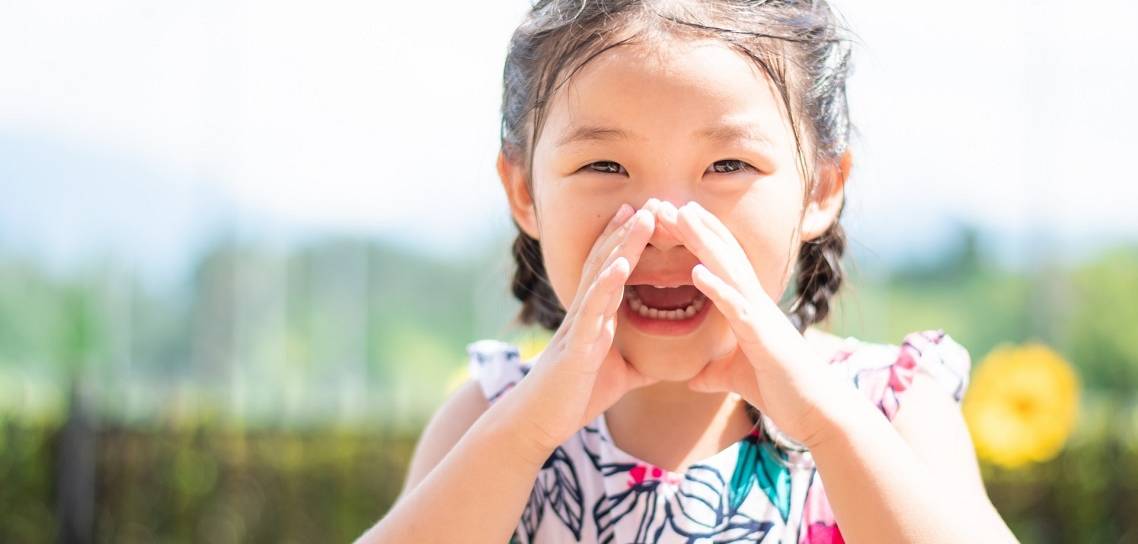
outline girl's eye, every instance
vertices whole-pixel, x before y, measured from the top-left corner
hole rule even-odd
[[[709,168],[715,173],[733,173],[748,168],[755,168],[743,161],[735,159],[730,159],[718,161]]]
[[[619,174],[624,170],[620,164],[612,161],[597,161],[585,166],[596,172]]]
[[[748,168],[756,169],[744,161],[735,159],[719,160],[708,169],[713,173],[729,174],[744,170]],[[616,174],[627,173],[621,165],[613,161],[599,161],[588,164],[584,167],[596,172],[610,174]]]

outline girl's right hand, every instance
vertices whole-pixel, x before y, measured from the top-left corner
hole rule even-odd
[[[531,381],[532,393],[525,413],[540,451],[552,451],[621,398],[626,392],[658,381],[641,374],[629,364],[612,344],[615,335],[617,312],[623,299],[625,283],[655,230],[657,199],[650,199],[642,209],[634,211],[631,205],[623,204],[594,244],[583,268],[581,280],[574,299],[562,323],[533,365],[527,381]]]

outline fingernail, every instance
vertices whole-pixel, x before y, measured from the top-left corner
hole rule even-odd
[[[637,210],[635,214],[634,215],[638,217],[640,216],[644,216],[650,218],[651,218],[653,214],[650,210],[646,209],[640,209],[642,210]]]
[[[678,211],[677,214],[684,213],[690,215],[692,220],[699,216],[699,205],[694,201],[690,201],[684,204]]]
[[[614,272],[617,271],[623,271],[622,269],[628,264],[628,260],[623,256],[618,256],[613,262],[611,266]]]

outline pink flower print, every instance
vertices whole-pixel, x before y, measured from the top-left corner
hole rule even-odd
[[[810,544],[844,544],[844,540],[837,525],[835,524],[814,523],[807,527],[805,543]]]
[[[913,380],[917,364],[910,347],[906,345],[902,347],[897,360],[890,366],[889,385],[895,393],[900,393],[906,390]]]
[[[825,492],[822,480],[816,471],[814,477],[808,490],[801,521],[803,529],[799,544],[844,544],[844,541]]]
[[[627,484],[630,488],[644,483],[647,479],[660,481],[667,484],[674,485],[678,484],[680,477],[676,474],[651,464],[638,463],[637,465],[629,469],[629,478]]]

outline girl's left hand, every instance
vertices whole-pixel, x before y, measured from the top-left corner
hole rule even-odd
[[[834,394],[841,385],[827,363],[810,345],[765,290],[740,244],[719,219],[692,200],[678,209],[668,201],[661,205],[659,222],[683,242],[700,261],[692,270],[693,285],[704,293],[729,323],[738,341],[738,347],[732,354],[712,361],[687,383],[694,390],[709,392],[735,392],[768,416],[789,437],[811,449],[833,430],[833,410],[842,397]]]

